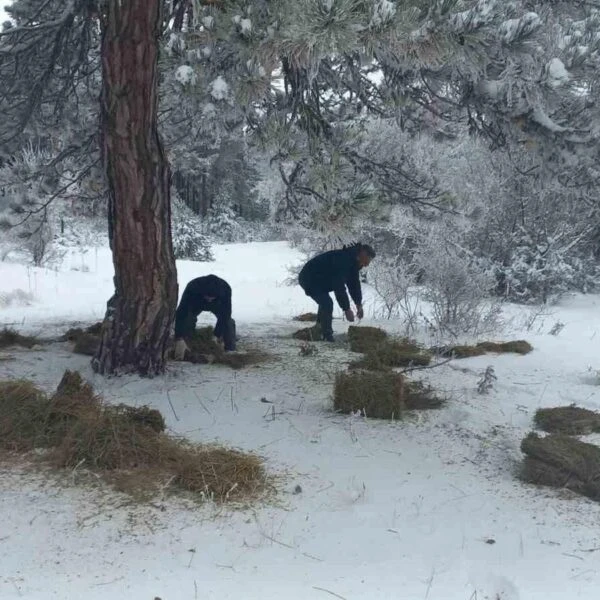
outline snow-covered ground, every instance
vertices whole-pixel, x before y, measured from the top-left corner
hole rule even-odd
[[[79,369],[108,400],[156,406],[164,413],[171,431],[198,441],[216,441],[261,453],[271,472],[280,475],[280,493],[275,502],[239,512],[212,506],[185,510],[180,503],[159,498],[152,506],[136,506],[120,495],[73,485],[77,472],[59,480],[25,472],[18,465],[0,467],[0,598],[107,600],[283,599],[516,600],[600,598],[600,505],[565,492],[524,485],[515,478],[520,440],[531,429],[533,413],[537,407],[572,403],[598,410],[599,297],[572,297],[527,331],[514,330],[528,312],[511,306],[512,331],[497,335],[497,339],[526,338],[536,349],[527,356],[506,355],[457,360],[423,374],[450,399],[444,408],[394,423],[337,415],[330,411],[333,375],[352,358],[342,345],[320,346],[317,356],[301,357],[289,334],[298,326],[289,317],[314,307],[298,287],[284,285],[288,268],[300,257],[283,243],[217,246],[215,263],[178,262],[179,282],[212,272],[229,279],[234,291],[234,312],[242,338],[278,356],[279,360],[237,372],[218,366],[174,363],[166,377],[147,381],[136,377],[100,378],[91,373],[88,358],[72,354],[66,344],[54,344],[39,351],[9,351],[15,360],[0,361],[0,378],[26,376],[52,390],[66,368]],[[0,263],[0,322],[50,337],[75,321],[92,322],[101,318],[112,289],[112,268],[108,250],[91,251],[83,256],[74,255],[60,272]],[[480,373],[492,364],[498,379],[491,393],[479,396],[476,389]],[[377,322],[394,332],[403,329],[400,321]],[[547,333],[557,320],[565,324],[557,336]],[[347,324],[337,319],[335,329],[342,333]]]

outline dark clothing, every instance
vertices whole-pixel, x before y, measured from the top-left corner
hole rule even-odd
[[[323,339],[327,341],[333,341],[333,330],[332,326],[333,314],[333,302],[328,292],[323,292],[315,295],[309,295],[318,305],[317,322],[320,326]]]
[[[332,326],[333,314],[333,302],[329,294],[333,291],[340,308],[346,312],[350,307],[346,286],[353,301],[359,306],[362,302],[362,292],[359,276],[360,266],[358,262],[358,246],[329,251],[314,257],[305,264],[299,275],[299,282],[305,293],[315,301],[318,305],[317,323],[320,325],[323,338],[328,341],[333,341],[333,330]]]
[[[235,350],[235,323],[231,317],[232,311],[232,306],[231,302],[232,294],[231,288],[226,281],[214,275],[208,275],[194,279],[187,284],[176,312],[175,325],[175,339],[190,337],[194,332],[198,315],[204,311],[212,312],[218,319],[214,330],[215,337],[224,339],[225,350]]]
[[[362,305],[362,293],[359,275],[360,266],[358,262],[359,247],[354,246],[338,250],[332,250],[316,256],[306,263],[299,274],[299,283],[308,295],[314,298],[319,295],[333,291],[340,307],[344,312],[351,307],[346,290],[346,286],[355,305]]]

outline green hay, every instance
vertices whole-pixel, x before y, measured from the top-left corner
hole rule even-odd
[[[582,442],[572,437],[560,434],[551,434],[541,438],[536,433],[531,433],[521,442],[521,450],[526,455],[521,468],[520,477],[526,482],[560,488],[566,488],[596,500],[600,500],[600,448],[594,445]]]
[[[25,336],[19,333],[15,329],[4,327],[0,332],[0,348],[6,348],[14,346],[20,346],[29,349],[38,343],[38,340],[32,336]]]
[[[334,407],[336,411],[347,414],[359,411],[370,418],[393,419],[400,419],[405,408],[403,391],[404,379],[400,374],[389,372],[380,372],[362,371],[349,373],[340,372],[336,376],[334,388]]]
[[[429,364],[432,358],[430,354],[422,350],[414,341],[406,339],[398,340],[394,340],[384,339],[383,341],[372,347],[363,358],[353,362],[349,365],[351,369],[363,369],[377,371],[385,371],[395,367],[420,366],[425,366]]]
[[[62,341],[69,341],[73,342],[77,341],[77,338],[83,334],[90,334],[94,336],[100,336],[102,331],[102,322],[98,322],[85,328],[77,327],[72,328],[68,329],[62,337]]]
[[[293,316],[293,320],[301,322],[316,322],[317,320],[317,314],[315,313],[310,312],[306,313],[303,313],[294,317]]]
[[[538,428],[550,433],[562,433],[568,435],[584,435],[596,432],[600,432],[600,414],[590,410],[572,405],[568,406],[538,409],[535,414],[534,421]]]
[[[36,460],[75,472],[92,472],[120,490],[140,500],[148,500],[159,492],[164,493],[164,486],[168,482],[170,492],[192,494],[194,498],[204,500],[249,502],[264,495],[268,487],[268,480],[261,459],[254,455],[215,446],[199,446],[164,434],[165,422],[160,412],[147,406],[105,405],[78,373],[66,371],[55,393],[50,399],[31,382],[23,380],[0,382],[0,449],[24,453],[39,447],[49,449]]]
[[[293,338],[301,341],[305,341],[309,342],[322,340],[322,333],[320,325],[316,324],[314,326],[298,330],[292,334]]]
[[[481,342],[475,345],[460,345],[437,347],[430,348],[431,353],[449,357],[460,358],[465,358],[483,355],[487,353],[515,353],[523,355],[527,354],[534,349],[526,340],[516,340],[507,342],[491,342],[489,341]]]
[[[437,396],[436,392],[431,386],[427,385],[420,381],[410,381],[405,378],[404,385],[404,404],[406,409],[413,410],[425,410],[441,408],[445,404],[445,400]]]
[[[387,339],[387,332],[379,328],[364,326],[349,326],[348,331],[348,338],[351,351],[363,353],[367,353],[375,349]]]

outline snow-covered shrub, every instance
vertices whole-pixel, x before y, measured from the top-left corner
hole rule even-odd
[[[210,239],[204,234],[202,220],[196,215],[182,202],[174,196],[172,204],[172,236],[174,253],[176,259],[185,259],[199,261],[201,262],[214,260],[210,247]]]
[[[493,275],[482,262],[474,258],[470,253],[441,235],[439,231],[435,231],[427,238],[422,240],[416,252],[415,261],[422,270],[423,299],[431,303],[431,325],[437,332],[458,335],[462,333],[475,334],[490,330],[498,325],[500,308],[497,302],[490,301],[495,284]]]

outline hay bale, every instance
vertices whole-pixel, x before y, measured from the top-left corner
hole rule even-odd
[[[384,339],[383,341],[370,348],[366,355],[361,359],[355,361],[350,364],[350,369],[363,369],[377,371],[386,371],[394,367],[417,366],[427,366],[431,361],[432,357],[429,353],[425,352],[413,341],[408,339],[394,340]]]
[[[530,343],[524,340],[514,340],[516,341],[502,342],[481,342],[476,345],[486,351],[484,352],[501,353],[516,353],[522,355],[527,354],[533,350],[533,348]]]
[[[349,326],[348,331],[348,337],[350,345],[350,349],[355,352],[367,353],[376,348],[387,339],[387,332],[379,328],[366,326]]]
[[[533,347],[526,340],[517,340],[506,342],[493,342],[487,341],[481,342],[475,345],[465,345],[443,346],[434,347],[430,348],[430,352],[437,355],[458,358],[465,358],[483,355],[487,353],[515,353],[524,355],[532,351]]]
[[[27,452],[37,447],[46,445],[45,431],[48,412],[48,402],[45,393],[28,380],[14,380],[10,381],[0,381],[0,447],[9,451]]]
[[[94,356],[99,348],[101,340],[99,336],[84,332],[76,336],[73,352],[79,354],[90,356]]]
[[[25,336],[19,333],[15,329],[4,327],[0,332],[0,348],[5,348],[14,346],[18,346],[30,349],[31,348],[38,343],[36,338],[32,336]]]
[[[596,500],[600,500],[600,448],[594,445],[582,442],[572,437],[561,434],[551,434],[542,438],[535,433],[531,433],[521,442],[521,449],[526,456],[522,465],[520,476],[523,480],[531,483],[569,489],[587,496]]]
[[[404,408],[403,377],[399,374],[392,372],[381,372],[361,371],[348,373],[341,372],[336,375],[334,390],[334,407],[336,411],[347,414],[359,411],[363,412],[367,417],[387,419],[400,419]]]
[[[308,312],[307,313],[303,313],[293,317],[293,320],[301,322],[316,322],[318,317],[317,313]]]
[[[93,324],[87,327],[85,331],[86,333],[99,336],[102,334],[102,330],[103,322],[101,321]]]
[[[534,416],[534,421],[537,427],[549,433],[562,433],[568,435],[584,435],[596,432],[600,432],[600,414],[587,409],[571,405],[568,406],[538,409]]]
[[[145,405],[137,407],[128,406],[124,404],[120,404],[116,408],[121,411],[135,424],[149,427],[154,431],[158,433],[165,431],[166,427],[165,419],[160,411],[156,409],[153,409]]]
[[[292,336],[293,338],[298,340],[311,342],[312,341],[318,341],[322,340],[322,333],[320,325],[316,324],[316,325],[311,327],[300,329],[293,333]]]
[[[412,381],[405,379],[404,386],[404,404],[407,410],[425,410],[441,408],[445,404],[445,400],[439,397],[436,392],[431,386],[427,385],[420,381]]]

